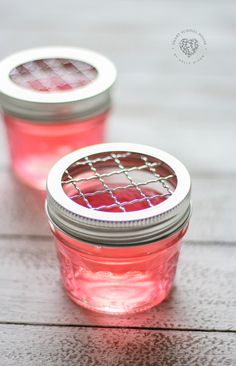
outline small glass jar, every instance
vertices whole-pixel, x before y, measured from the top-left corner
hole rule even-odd
[[[18,177],[27,184],[35,188],[44,189],[47,175],[50,168],[59,158],[76,149],[90,145],[104,142],[105,125],[111,104],[111,88],[116,78],[116,71],[114,66],[108,59],[101,55],[85,49],[66,47],[45,47],[23,51],[8,57],[0,62],[0,73],[1,77],[0,90],[0,100],[9,143],[9,148],[13,170]]]
[[[52,231],[55,237],[63,284],[70,298],[78,304],[94,311],[112,313],[129,313],[142,311],[158,304],[166,298],[173,284],[182,239],[187,229],[191,211],[190,192],[191,188],[190,177],[182,163],[172,156],[160,150],[142,145],[119,143],[95,145],[76,151],[59,160],[50,171],[47,182],[47,196],[46,209]]]

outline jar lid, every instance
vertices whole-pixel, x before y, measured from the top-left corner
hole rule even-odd
[[[84,49],[69,47],[58,47],[55,46],[31,49],[19,52],[8,57],[0,62],[0,73],[1,77],[0,90],[0,103],[4,111],[20,117],[32,120],[45,121],[73,119],[83,119],[104,111],[108,109],[110,105],[110,90],[116,78],[116,70],[112,62],[105,57],[95,52]]]
[[[125,143],[110,143],[90,146],[76,151],[62,158],[52,167],[47,180],[47,195],[46,210],[50,221],[67,234],[83,241],[105,245],[137,245],[160,240],[180,230],[188,223],[191,211],[190,195],[191,185],[189,173],[181,162],[169,154],[156,148],[141,145]]]

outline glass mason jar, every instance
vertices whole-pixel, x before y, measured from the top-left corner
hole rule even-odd
[[[125,313],[142,311],[158,304],[166,298],[173,284],[182,239],[187,229],[191,211],[190,192],[191,186],[189,173],[180,161],[161,150],[141,145],[121,143],[95,145],[76,151],[59,160],[50,171],[47,182],[47,196],[46,209],[52,231],[55,237],[63,284],[69,296],[77,303],[94,311],[112,313]]]
[[[114,65],[105,57],[92,51],[78,48],[64,47],[45,47],[23,51],[8,57],[0,62],[1,83],[0,88],[0,102],[8,138],[12,167],[16,175],[27,184],[35,188],[44,189],[47,175],[50,168],[60,157],[76,149],[93,144],[104,142],[105,126],[111,103],[111,88],[116,78],[116,71]]]

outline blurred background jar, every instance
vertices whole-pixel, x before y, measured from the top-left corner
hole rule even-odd
[[[104,142],[106,121],[111,107],[111,90],[116,78],[116,70],[112,62],[105,57],[95,52],[84,49],[68,47],[45,47],[26,50],[9,56],[0,62],[1,83],[0,88],[0,102],[7,134],[12,167],[15,174],[26,184],[38,189],[45,189],[45,183],[48,172],[55,161],[62,156],[76,149],[86,146]]]

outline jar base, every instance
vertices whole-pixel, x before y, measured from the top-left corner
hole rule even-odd
[[[80,306],[94,312],[99,313],[111,315],[133,314],[143,312],[155,307],[161,303],[167,298],[172,287],[171,287],[168,292],[167,292],[160,294],[156,300],[148,303],[143,303],[142,305],[138,306],[129,307],[125,306],[114,307],[110,306],[102,306],[98,307],[93,306],[90,304],[80,300],[74,296],[69,292],[65,289],[65,291],[70,299],[75,303]]]

